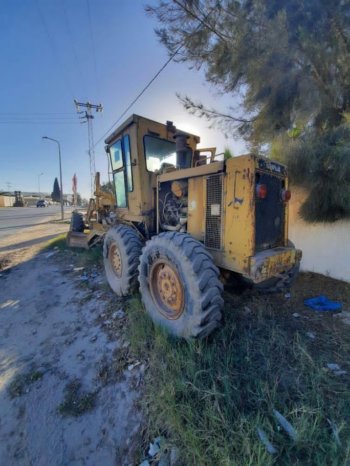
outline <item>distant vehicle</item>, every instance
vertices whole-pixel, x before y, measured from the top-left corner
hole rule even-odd
[[[36,207],[47,207],[49,204],[49,202],[45,200],[41,199],[42,200],[38,200],[36,204]]]

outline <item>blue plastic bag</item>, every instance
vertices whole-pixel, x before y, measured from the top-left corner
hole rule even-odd
[[[340,302],[332,301],[325,296],[324,295],[320,295],[313,298],[305,299],[304,302],[305,305],[317,311],[337,311],[341,309],[342,308],[342,304]]]

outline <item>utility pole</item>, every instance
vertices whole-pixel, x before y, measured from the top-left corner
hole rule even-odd
[[[40,182],[40,177],[45,173],[41,173],[39,174],[38,175],[38,182],[39,196],[39,200],[41,197]]]
[[[88,149],[90,168],[91,196],[95,195],[94,194],[94,184],[96,171],[95,160],[94,142],[93,133],[93,128],[92,121],[94,117],[92,113],[94,109],[97,113],[103,111],[103,106],[100,104],[92,104],[89,102],[83,103],[78,101],[74,99],[74,101],[78,114],[83,115],[80,119],[83,120],[82,123],[87,123],[88,127],[88,141],[89,149]]]

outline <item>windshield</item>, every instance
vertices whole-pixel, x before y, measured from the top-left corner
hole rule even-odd
[[[144,138],[144,146],[146,161],[147,170],[153,172],[160,169],[162,164],[170,164],[176,167],[176,143],[153,136],[147,135]]]

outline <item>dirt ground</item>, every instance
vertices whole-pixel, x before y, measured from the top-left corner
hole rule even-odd
[[[41,249],[47,242],[68,229],[68,224],[58,223],[34,226],[20,234],[0,241],[0,465],[12,466],[110,465],[117,466],[138,464],[144,422],[139,404],[148,363],[136,360],[131,351],[125,329],[127,301],[116,297],[108,288],[101,265],[96,257],[82,263],[82,255],[76,252],[57,248],[46,250]],[[225,294],[226,301],[250,313],[255,305],[258,309],[267,300],[275,309],[287,313],[294,326],[305,322],[305,332],[310,325],[310,338],[324,331],[324,326],[318,327],[316,323],[334,318],[350,325],[350,285],[316,274],[301,274],[290,296],[262,297],[250,296],[248,302],[244,296]],[[343,303],[343,312],[334,316],[314,316],[303,304],[303,299],[322,293]]]
[[[98,266],[82,269],[77,266],[77,253],[58,249],[40,251],[48,239],[67,229],[66,223],[34,227],[20,236],[1,241],[0,247],[0,464],[8,466],[15,465],[53,466],[58,465],[133,465],[140,433],[141,417],[138,401],[145,365],[129,356],[128,343],[123,332],[124,302],[118,299],[108,290],[102,273]]]

